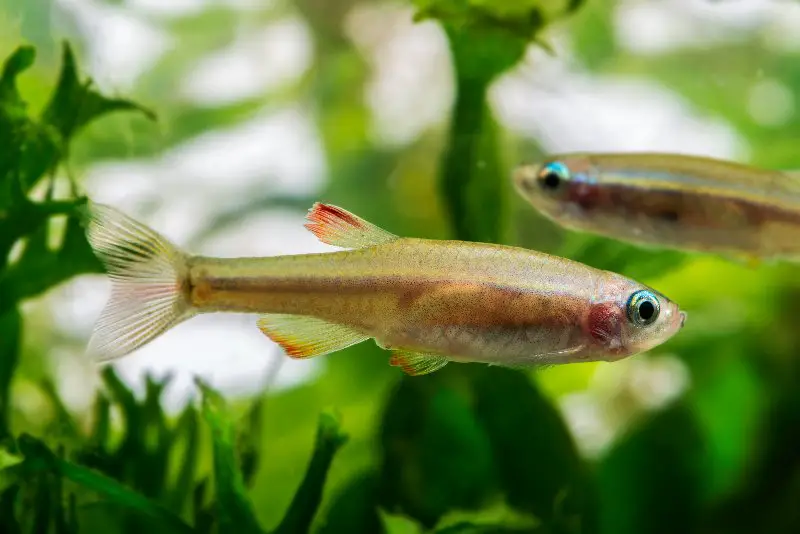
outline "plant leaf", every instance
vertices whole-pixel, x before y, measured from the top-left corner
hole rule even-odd
[[[252,487],[258,467],[261,448],[263,409],[265,397],[261,396],[251,405],[246,418],[247,423],[243,431],[239,433],[239,438],[237,444],[238,454],[241,464],[241,469],[244,483],[248,487]]]
[[[57,430],[59,435],[69,439],[78,439],[80,434],[75,421],[60,395],[51,378],[45,378],[40,385],[44,394],[49,400],[54,410],[57,423]]]
[[[64,140],[69,140],[82,128],[92,121],[106,114],[116,111],[136,111],[141,113],[151,120],[155,120],[155,114],[151,111],[136,103],[125,99],[111,99],[103,96],[91,89],[91,81],[80,82],[74,55],[69,44],[65,42],[62,48],[62,69],[56,89],[42,115],[43,122],[52,125],[61,135]]]
[[[317,530],[316,534],[336,534],[342,532],[346,532],[350,534],[378,534],[385,531],[378,513],[378,499],[379,481],[377,475],[370,471],[356,474],[345,484],[344,488],[338,491]]]
[[[16,307],[12,307],[0,312],[0,440],[4,440],[10,436],[9,418],[10,414],[10,391],[12,379],[17,366],[19,357],[22,322],[20,311]]]
[[[504,232],[501,225],[506,207],[506,191],[510,186],[499,157],[496,127],[486,101],[488,86],[494,78],[521,58],[527,42],[498,32],[478,35],[446,27],[456,66],[457,95],[449,133],[450,139],[442,161],[440,189],[446,202],[456,238],[473,241],[498,243],[502,241]],[[476,65],[477,58],[484,58]]]
[[[0,532],[11,534],[22,534],[22,528],[18,521],[15,506],[16,501],[21,488],[19,485],[13,485],[3,490],[0,494]]]
[[[539,527],[510,527],[505,525],[475,524],[468,522],[461,522],[441,529],[437,529],[433,534],[540,534],[549,534],[549,531]]]
[[[206,493],[208,492],[209,480],[206,478],[198,483],[191,495],[192,499],[194,523],[195,529],[198,534],[208,534],[215,532],[215,528],[217,523],[213,513],[205,507]]]
[[[421,525],[412,519],[405,516],[390,514],[382,510],[379,510],[379,516],[385,532],[388,534],[421,534],[424,532]]]
[[[498,525],[503,525],[502,532],[536,532],[544,529],[541,521],[528,513],[515,511],[504,502],[499,501],[495,504],[478,510],[466,512],[458,510],[451,511],[443,517],[437,525],[435,532],[450,532],[450,528],[455,532],[494,532],[493,528],[499,528]]]
[[[795,379],[797,375],[795,370],[786,380],[790,381],[772,401],[766,414],[761,417],[759,427],[753,432],[758,438],[758,447],[749,458],[747,470],[727,497],[717,502],[710,515],[711,532],[795,532],[800,524],[800,518],[796,504],[798,496],[797,474],[800,470],[800,457],[796,454],[800,443],[800,394],[797,389]],[[786,295],[786,299],[795,299],[796,294]]]
[[[601,532],[619,534],[649,533],[654,534],[692,531],[699,516],[702,491],[701,482],[703,478],[704,448],[702,436],[693,414],[687,406],[677,403],[660,412],[634,430],[616,445],[601,462],[598,473],[598,489]]]
[[[539,518],[548,526],[563,532],[581,532],[581,528],[592,533],[595,522],[595,498],[587,468],[583,463],[562,418],[525,374],[514,370],[496,367],[470,369],[476,398],[475,415],[489,437],[498,471],[509,505],[518,510],[528,512]]]
[[[19,94],[16,84],[16,80],[19,75],[33,65],[36,57],[36,50],[31,46],[19,46],[6,60],[0,74],[0,100],[4,108],[5,113],[12,111],[5,106],[18,105],[24,112],[24,104]]]
[[[110,434],[110,402],[106,394],[102,392],[98,392],[95,401],[94,418],[92,432],[91,436],[87,442],[98,448],[104,448],[107,444]]]
[[[51,452],[42,442],[27,434],[23,434],[18,441],[20,449],[25,458],[24,462],[27,474],[50,473],[64,477],[79,485],[103,495],[112,503],[117,504],[138,512],[144,516],[160,522],[178,532],[192,533],[192,529],[177,516],[165,508],[106,476],[86,468],[61,459]]]
[[[165,497],[169,462],[169,450],[173,443],[162,406],[161,399],[164,389],[171,379],[170,375],[159,381],[155,381],[149,374],[146,378],[146,393],[144,401],[139,408],[144,425],[141,437],[141,454],[135,474],[135,487],[145,495],[152,498],[160,498]]]
[[[218,393],[198,379],[196,383],[202,392],[202,413],[212,432],[212,441],[218,517],[218,527],[220,534],[262,533],[262,531],[256,519],[252,504],[248,496],[234,453],[234,431],[225,402]]]
[[[331,412],[321,413],[318,425],[315,445],[311,460],[301,484],[281,522],[274,532],[278,534],[299,534],[308,532],[321,501],[326,478],[335,454],[348,440],[347,434],[343,433],[340,427],[339,417]]]
[[[471,410],[468,384],[463,381],[460,369],[453,370],[445,368],[435,374],[418,377],[404,378],[390,397],[382,419],[381,440],[384,455],[381,473],[381,505],[385,510],[399,511],[418,521],[426,528],[433,528],[442,516],[452,508],[477,509],[495,486],[494,467],[489,438]]]
[[[103,273],[102,265],[91,250],[78,216],[74,215],[68,218],[61,246],[55,250],[36,245],[25,252],[21,258],[7,269],[5,273],[0,272],[0,296],[12,302],[17,302],[35,297],[55,286],[77,275],[88,273]],[[43,217],[42,224],[47,219]]]
[[[199,433],[197,413],[193,406],[187,406],[179,419],[173,434],[173,444],[181,443],[183,447],[176,459],[180,459],[180,465],[176,479],[168,499],[171,508],[178,510],[183,509],[185,503],[191,496],[195,481],[199,451]]]

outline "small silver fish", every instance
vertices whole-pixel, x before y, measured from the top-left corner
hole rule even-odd
[[[432,372],[452,361],[516,365],[528,365],[620,359],[657,346],[672,337],[683,326],[685,315],[676,304],[654,290],[618,274],[599,270],[573,261],[513,247],[466,242],[402,238],[388,232],[343,209],[319,202],[310,210],[306,227],[325,243],[351,249],[329,253],[257,258],[212,258],[187,254],[151,229],[106,205],[88,204],[87,237],[95,253],[105,265],[114,287],[88,348],[100,360],[112,360],[130,353],[179,323],[203,312],[245,312],[261,314],[257,326],[292,358],[308,358],[334,352],[371,338],[393,353],[390,362],[412,376]]]
[[[515,189],[542,214],[563,227],[613,238],[639,245],[712,253],[750,261],[781,258],[800,260],[800,177],[797,173],[761,169],[730,162],[695,156],[651,153],[609,154],[573,153],[553,156],[542,162],[521,165],[514,172]]]

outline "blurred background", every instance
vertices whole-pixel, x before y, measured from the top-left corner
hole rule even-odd
[[[277,255],[331,250],[303,228],[305,211],[317,200],[335,203],[399,235],[437,238],[453,236],[438,179],[449,134],[457,84],[448,36],[436,20],[415,21],[411,2],[351,0],[0,0],[0,52],[4,57],[25,41],[37,46],[38,62],[18,83],[32,109],[43,106],[59,70],[62,38],[71,41],[80,66],[103,94],[129,98],[157,113],[157,123],[133,114],[112,115],[93,124],[74,140],[66,170],[93,200],[113,204],[198,254],[226,256]],[[490,83],[487,101],[497,126],[499,180],[508,181],[511,167],[552,151],[667,151],[727,158],[775,169],[800,169],[800,4],[790,0],[587,0],[572,15],[551,21],[537,37],[550,48],[530,43],[521,60]],[[691,484],[705,502],[728,502],[764,486],[757,503],[789,502],[800,494],[800,465],[797,403],[799,270],[789,264],[749,266],[723,258],[640,249],[563,231],[536,214],[505,184],[501,242],[566,255],[597,267],[613,269],[657,288],[688,311],[687,327],[673,340],[651,352],[612,364],[581,364],[524,373],[555,408],[581,456],[599,466],[598,483],[621,500],[647,488],[630,489],[607,472],[632,451],[624,449],[627,437],[674,403],[686,406],[694,421],[702,467]],[[387,402],[403,378],[371,343],[310,361],[291,361],[255,327],[255,316],[219,316],[193,318],[114,366],[124,381],[142,394],[146,376],[173,376],[163,399],[168,412],[176,413],[195,395],[194,376],[200,376],[232,400],[265,396],[263,460],[252,491],[258,517],[268,524],[279,519],[304,471],[319,410],[336,405],[351,439],[333,464],[325,497],[332,500],[355,474],[370,470],[383,459],[378,430]],[[55,415],[32,383],[50,376],[71,412],[88,413],[100,382],[96,368],[83,358],[83,349],[110,291],[103,275],[82,275],[25,304],[24,349],[13,392],[15,414],[33,428]],[[675,435],[667,429],[644,448],[653,459],[631,464],[637,473],[657,469],[660,443]],[[797,512],[786,511],[784,526],[798,524]]]

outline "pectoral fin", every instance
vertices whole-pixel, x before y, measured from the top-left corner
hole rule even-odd
[[[512,359],[504,359],[488,365],[494,365],[522,370],[527,370],[534,369],[538,370],[547,369],[558,365],[584,362],[597,361],[597,359],[588,356],[584,357],[576,357],[575,355],[587,348],[585,344],[580,344],[565,349],[548,352],[538,353],[533,353],[529,355]]]
[[[315,203],[308,213],[305,227],[317,236],[319,240],[327,244],[347,248],[357,249],[387,243],[398,239],[398,237],[359,217],[343,209],[333,205],[320,203]]]
[[[434,372],[444,367],[448,362],[447,358],[438,354],[401,350],[403,349],[395,349],[390,360],[390,365],[402,368],[403,372],[411,376],[415,376],[427,374]]]
[[[261,317],[257,324],[261,331],[273,341],[279,344],[288,356],[297,359],[309,358],[322,355],[341,350],[355,344],[365,341],[370,337],[356,331],[349,327],[312,317],[281,314],[269,314]]]

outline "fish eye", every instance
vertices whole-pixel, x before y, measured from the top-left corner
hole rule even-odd
[[[645,290],[639,290],[631,295],[628,301],[627,308],[627,314],[630,321],[638,326],[647,326],[655,322],[659,315],[660,311],[660,306],[658,298],[652,292]]]
[[[567,166],[560,162],[551,162],[542,167],[538,175],[538,180],[542,188],[549,190],[557,190],[562,184],[570,179],[570,172]]]

